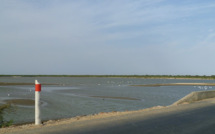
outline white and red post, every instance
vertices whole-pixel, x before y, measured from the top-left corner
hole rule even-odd
[[[40,99],[41,85],[36,79],[35,82],[35,125],[40,125],[41,123],[41,118],[40,103]]]

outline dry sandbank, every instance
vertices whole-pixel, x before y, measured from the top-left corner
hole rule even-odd
[[[155,84],[150,84],[136,85],[130,85],[133,86],[140,86],[149,87],[164,86],[215,86],[215,83],[159,83]]]

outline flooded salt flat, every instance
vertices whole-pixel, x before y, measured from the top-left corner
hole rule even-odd
[[[10,77],[0,77],[0,82],[23,83],[34,83],[36,78],[42,85],[41,99],[43,103],[41,110],[42,110],[42,120],[65,118],[84,115],[93,114],[101,112],[121,111],[130,110],[135,110],[147,108],[155,106],[160,105],[164,106],[169,105],[193,91],[214,90],[215,88],[214,86],[170,86],[150,87],[146,87],[130,86],[133,85],[145,84],[168,83],[214,83],[214,80],[202,80],[180,79],[151,79],[129,78],[102,78],[80,77]],[[34,100],[34,85],[30,86],[0,86],[0,103],[4,103],[4,100],[25,99]],[[16,105],[10,113],[6,113],[6,119],[13,119],[15,123],[32,122],[34,121],[34,106],[30,106]],[[54,85],[43,85],[43,83],[56,84]]]

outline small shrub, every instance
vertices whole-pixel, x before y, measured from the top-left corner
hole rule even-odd
[[[7,127],[13,124],[13,120],[7,121],[5,121],[3,116],[4,112],[6,109],[10,109],[11,107],[11,105],[9,104],[4,104],[0,106],[0,128],[5,127]]]

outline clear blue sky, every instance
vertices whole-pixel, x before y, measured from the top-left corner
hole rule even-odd
[[[0,0],[0,74],[132,74],[143,75],[148,74],[157,75],[215,75],[215,1],[213,0]]]

